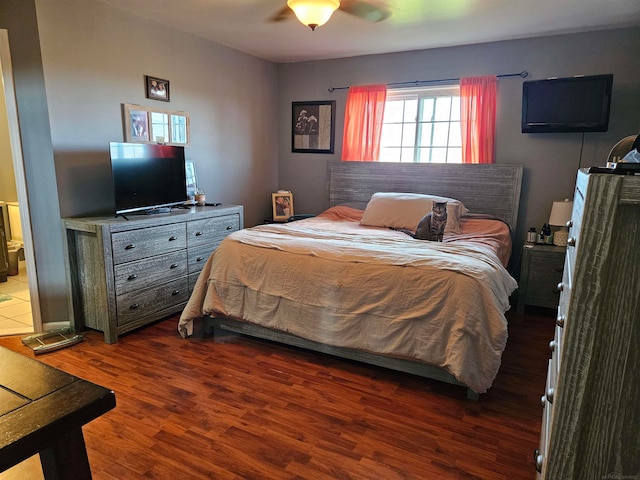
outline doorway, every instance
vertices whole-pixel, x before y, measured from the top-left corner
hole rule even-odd
[[[0,139],[4,160],[1,159],[0,172],[4,187],[0,192],[0,200],[3,204],[1,221],[8,225],[9,240],[13,242],[10,247],[9,256],[10,267],[8,281],[0,283],[0,335],[12,335],[42,331],[42,325],[37,288],[37,279],[35,266],[29,209],[27,198],[26,183],[17,111],[16,100],[7,30],[0,29],[0,73],[2,81],[0,83]],[[15,192],[11,187],[15,182]],[[1,198],[7,194],[11,198]]]

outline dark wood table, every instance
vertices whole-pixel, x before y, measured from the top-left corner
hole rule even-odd
[[[82,431],[82,426],[115,407],[115,395],[113,391],[76,377],[0,346],[0,473],[32,456],[39,452],[45,479],[76,480],[91,479],[91,473]]]

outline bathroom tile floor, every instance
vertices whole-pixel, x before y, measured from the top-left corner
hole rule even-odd
[[[8,276],[7,282],[0,282],[0,336],[5,335],[16,335],[33,333],[33,324],[31,310],[31,305],[26,270],[26,265],[24,261],[19,261],[19,275],[12,276]]]

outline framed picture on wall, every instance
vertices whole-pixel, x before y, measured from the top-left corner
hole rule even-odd
[[[292,102],[292,152],[307,153],[334,153],[335,121],[335,101],[310,101],[308,102]]]
[[[125,141],[139,143],[155,143],[186,146],[190,146],[190,122],[188,113],[182,112],[165,110],[153,107],[147,107],[135,104],[123,104],[123,110]]]
[[[169,102],[170,100],[169,81],[155,77],[145,76],[146,94],[146,98],[162,101]]]
[[[291,192],[287,191],[279,191],[272,194],[272,198],[273,220],[277,222],[286,222],[290,217],[294,215],[293,202],[293,196]]]
[[[125,117],[126,121],[125,126],[125,139],[129,142],[149,142],[150,137],[149,128],[149,116],[147,110],[135,108],[135,106],[125,105]]]

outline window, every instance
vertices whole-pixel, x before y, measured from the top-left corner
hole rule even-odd
[[[461,130],[460,123],[460,102],[459,85],[452,86],[434,86],[406,89],[388,90],[385,108],[379,161],[384,162],[458,163],[462,162]]]

